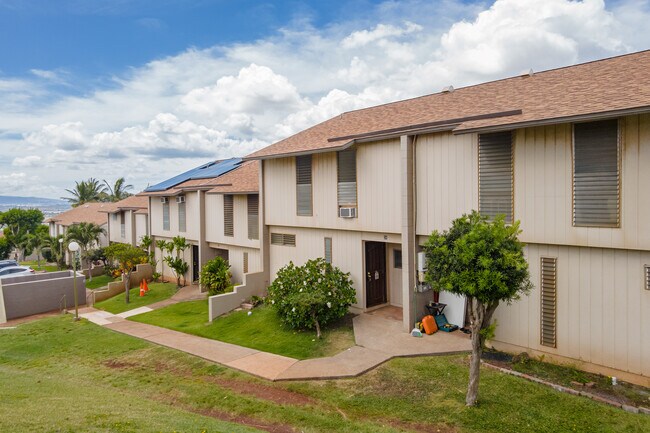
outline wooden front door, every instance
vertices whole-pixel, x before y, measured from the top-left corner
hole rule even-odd
[[[386,272],[386,247],[385,243],[377,242],[365,242],[366,298],[366,307],[371,307],[382,304],[387,303]]]

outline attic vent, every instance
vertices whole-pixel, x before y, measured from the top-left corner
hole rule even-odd
[[[450,93],[454,91],[454,87],[450,85],[448,86],[447,86],[442,89],[442,93]]]
[[[646,265],[644,266],[645,280],[645,290],[650,290],[650,265]]]
[[[541,282],[540,288],[541,307],[540,309],[541,317],[540,326],[541,324],[540,343],[545,346],[556,347],[556,318],[557,314],[556,309],[556,258],[542,257],[541,260],[541,272],[540,270]]]
[[[526,77],[532,77],[534,74],[534,72],[532,68],[530,68],[530,69],[522,71],[522,72],[520,75],[520,76],[525,78]]]

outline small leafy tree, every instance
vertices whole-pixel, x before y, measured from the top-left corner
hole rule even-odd
[[[175,253],[175,257],[171,255],[164,258],[165,261],[172,270],[177,280],[177,286],[181,288],[181,276],[185,285],[185,275],[189,269],[189,265],[183,258],[183,252],[190,247],[185,238],[180,236],[176,236],[172,240],[166,244],[167,248],[170,253]]]
[[[229,270],[230,266],[228,262],[221,257],[217,257],[203,264],[200,274],[200,284],[208,290],[210,296],[212,296],[223,293],[231,286],[231,274]]]
[[[137,264],[142,264],[147,262],[148,258],[147,254],[140,248],[127,244],[115,243],[105,248],[105,253],[108,259],[117,263],[117,270],[122,276],[124,282],[125,292],[125,300],[128,305],[129,302],[130,279],[133,271]]]
[[[41,256],[43,256],[43,250],[49,248],[49,234],[48,227],[43,225],[39,225],[34,232],[27,235],[27,244],[28,248],[37,253],[37,261],[38,269],[42,268],[41,267]]]
[[[24,209],[14,208],[0,213],[0,227],[4,228],[3,233],[9,245],[16,249],[19,260],[24,260],[25,256],[31,253],[29,235],[35,233],[43,221],[43,212],[37,209]]]
[[[155,246],[159,248],[161,252],[161,281],[165,282],[164,281],[164,264],[165,262],[164,257],[165,251],[167,247],[167,243],[164,239],[160,239],[155,241]],[[155,250],[154,253],[155,255]]]
[[[328,263],[322,258],[307,261],[303,266],[295,266],[292,262],[278,271],[276,278],[269,288],[267,302],[273,305],[276,309],[282,321],[293,328],[302,329],[316,329],[317,338],[321,338],[321,328],[343,317],[356,299],[349,273],[345,273]]]
[[[524,244],[517,239],[520,233],[519,222],[507,226],[503,215],[499,216],[492,222],[488,222],[487,218],[474,211],[453,221],[451,230],[440,233],[436,231],[432,233],[424,247],[427,260],[426,280],[436,290],[442,290],[465,296],[469,305],[470,323],[472,338],[472,352],[470,364],[470,375],[466,401],[467,406],[473,406],[477,403],[481,354],[485,341],[493,329],[491,324],[492,316],[501,301],[509,303],[528,293],[532,287],[529,276],[528,264],[523,253]]]
[[[12,248],[12,247],[9,242],[5,237],[0,237],[0,260],[3,260],[8,258],[11,252]]]

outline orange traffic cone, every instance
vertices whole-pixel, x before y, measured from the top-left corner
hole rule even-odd
[[[145,291],[144,287],[141,283],[140,288],[140,297],[144,297],[146,292]]]
[[[143,279],[142,284],[146,293],[147,291],[148,293],[149,289],[146,279]]]

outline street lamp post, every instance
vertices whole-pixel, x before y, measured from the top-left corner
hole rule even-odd
[[[77,321],[79,320],[78,309],[78,297],[76,280],[77,268],[76,252],[78,251],[80,247],[78,243],[73,241],[68,244],[68,250],[73,253],[72,257],[73,261],[73,287],[74,293],[75,315],[74,320]]]

